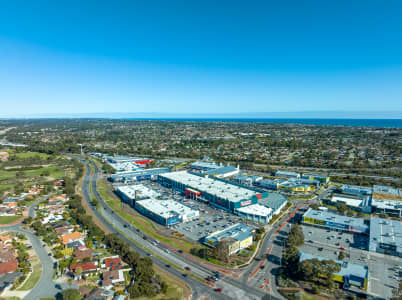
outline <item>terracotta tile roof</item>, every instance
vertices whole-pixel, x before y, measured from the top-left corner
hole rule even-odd
[[[17,256],[14,250],[2,250],[4,251],[0,251],[0,262],[6,262],[14,260]]]
[[[117,270],[121,268],[122,262],[120,258],[121,257],[108,257],[110,258],[105,258],[105,264],[106,268],[109,268],[113,270]]]
[[[70,265],[70,270],[74,271],[76,268],[81,267],[82,269],[82,271],[86,271],[97,270],[97,264],[96,266],[94,262],[87,262],[83,263],[79,263]]]
[[[14,260],[2,263],[0,263],[0,274],[5,274],[11,272],[15,272],[18,268],[18,261],[19,260],[15,259]]]
[[[73,232],[73,233],[65,235],[61,237],[63,245],[64,244],[66,244],[72,241],[80,239],[84,236],[80,235],[82,234],[78,232]]]
[[[93,253],[94,252],[90,249],[85,249],[87,250],[75,250],[73,254],[77,259],[81,260],[85,258],[91,258]]]
[[[13,241],[11,240],[13,239],[9,236],[5,235],[0,235],[0,241],[6,243]]]
[[[57,235],[61,236],[68,232],[68,229],[65,227],[59,227],[61,228],[56,228],[55,231]]]

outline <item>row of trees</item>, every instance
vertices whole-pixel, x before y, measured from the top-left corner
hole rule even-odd
[[[91,216],[87,215],[81,203],[82,197],[76,194],[71,195],[68,203],[70,210],[70,215],[74,223],[80,224],[87,232],[87,242],[91,244],[94,240],[105,243],[112,251],[120,256],[122,260],[130,266],[134,270],[132,275],[135,280],[127,287],[131,297],[147,296],[151,297],[156,295],[161,292],[165,292],[167,288],[166,284],[161,279],[158,275],[155,275],[152,260],[148,257],[141,257],[139,253],[130,249],[130,247],[125,241],[115,234],[111,234],[105,235],[103,231],[94,223]]]
[[[133,298],[141,296],[152,297],[161,292],[166,292],[168,286],[161,279],[159,275],[155,275],[151,258],[147,257],[141,257],[138,252],[131,250],[128,244],[115,234],[107,234],[104,241],[108,247],[121,256],[122,260],[126,262],[133,270],[133,277],[134,281],[128,288],[131,297]]]

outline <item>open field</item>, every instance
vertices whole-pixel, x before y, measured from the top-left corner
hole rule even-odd
[[[31,152],[30,151],[26,152],[14,153],[12,154],[19,159],[30,158],[38,157],[43,160],[47,159],[52,156],[51,155],[43,153],[35,152]]]
[[[0,225],[3,225],[12,223],[21,218],[23,216],[17,215],[19,216],[0,216]]]

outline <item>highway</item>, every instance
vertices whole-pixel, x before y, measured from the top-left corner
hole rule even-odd
[[[110,231],[118,234],[127,241],[129,241],[131,246],[142,255],[147,255],[148,252],[139,247],[137,244],[127,239],[125,235],[145,246],[151,252],[158,255],[160,257],[152,257],[155,264],[164,270],[187,282],[193,288],[193,299],[198,299],[201,297],[207,297],[213,299],[260,299],[267,293],[261,290],[247,285],[240,281],[228,276],[224,276],[219,281],[215,282],[216,287],[222,288],[222,293],[215,292],[214,289],[188,276],[183,278],[182,272],[172,267],[167,267],[164,261],[168,261],[170,265],[175,265],[181,268],[187,267],[191,267],[191,273],[203,278],[212,275],[213,271],[173,251],[167,253],[165,248],[161,245],[155,245],[151,243],[149,239],[145,241],[142,233],[137,231],[133,226],[113,211],[103,200],[97,190],[96,183],[98,179],[99,170],[95,164],[92,164],[96,170],[94,176],[91,181],[88,172],[84,178],[83,190],[85,200],[87,201],[91,210],[100,221],[107,226]],[[90,183],[92,186],[92,190],[95,196],[101,205],[101,213],[92,206],[89,201],[90,197],[89,190]],[[89,171],[89,164],[81,157],[81,162],[85,164]],[[271,299],[276,299],[273,295]],[[163,261],[158,258],[162,257]],[[122,236],[121,232],[125,233]]]
[[[212,271],[193,262],[181,256],[177,253],[166,253],[164,248],[151,244],[149,240],[145,241],[142,234],[137,232],[135,228],[117,214],[103,201],[96,188],[96,184],[99,171],[95,165],[96,171],[91,181],[89,171],[85,175],[82,189],[84,198],[93,214],[109,231],[117,234],[130,245],[130,247],[144,256],[151,252],[159,256],[153,255],[151,258],[156,266],[188,284],[192,289],[192,299],[201,299],[205,298],[216,299],[261,299],[265,293],[244,285],[239,282],[225,278],[216,283],[216,287],[222,288],[222,292],[217,292],[212,288],[196,279],[190,276],[183,276],[184,270],[179,270],[172,266],[176,265],[183,268],[187,266],[191,268],[191,273],[203,278],[212,275]],[[90,199],[89,184],[92,184],[92,190],[95,196],[101,205],[101,213],[91,204]],[[132,241],[133,239],[150,250],[147,251]],[[87,162],[81,158],[81,162],[85,164],[88,171],[89,167]],[[130,240],[125,236],[130,236]],[[159,257],[163,257],[162,261]]]

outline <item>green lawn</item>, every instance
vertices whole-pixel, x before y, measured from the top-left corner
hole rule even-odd
[[[57,166],[48,166],[50,167],[45,167],[33,170],[25,171],[23,172],[27,175],[32,176],[40,176],[44,171],[48,171],[50,176],[54,178],[58,178],[64,175],[64,170],[60,168]]]
[[[0,170],[0,180],[6,180],[11,178],[15,178],[15,173],[17,172],[13,171]]]
[[[13,190],[13,185],[9,184],[0,184],[0,194],[7,190]]]
[[[12,223],[17,220],[21,218],[23,216],[0,216],[0,224],[2,224],[3,225]]]
[[[15,156],[19,159],[29,158],[36,157],[36,156],[40,157],[40,159],[44,160],[50,157],[51,155],[43,153],[35,152],[22,152],[20,153],[14,153],[14,157]]]
[[[38,263],[34,266],[33,267],[33,271],[30,275],[29,277],[21,287],[16,290],[20,291],[24,291],[31,290],[37,283],[40,279],[42,271],[42,266]]]
[[[49,176],[53,177],[54,178],[58,178],[64,176],[64,171],[63,169],[58,167],[59,166],[50,166],[48,167],[44,167],[32,170],[26,170],[28,171],[21,170],[25,175],[27,177],[32,177],[39,176],[45,171],[49,172]],[[12,178],[16,178],[16,173],[19,171],[14,169],[15,170],[8,170],[10,171],[4,170],[0,170],[0,180],[4,180]]]

